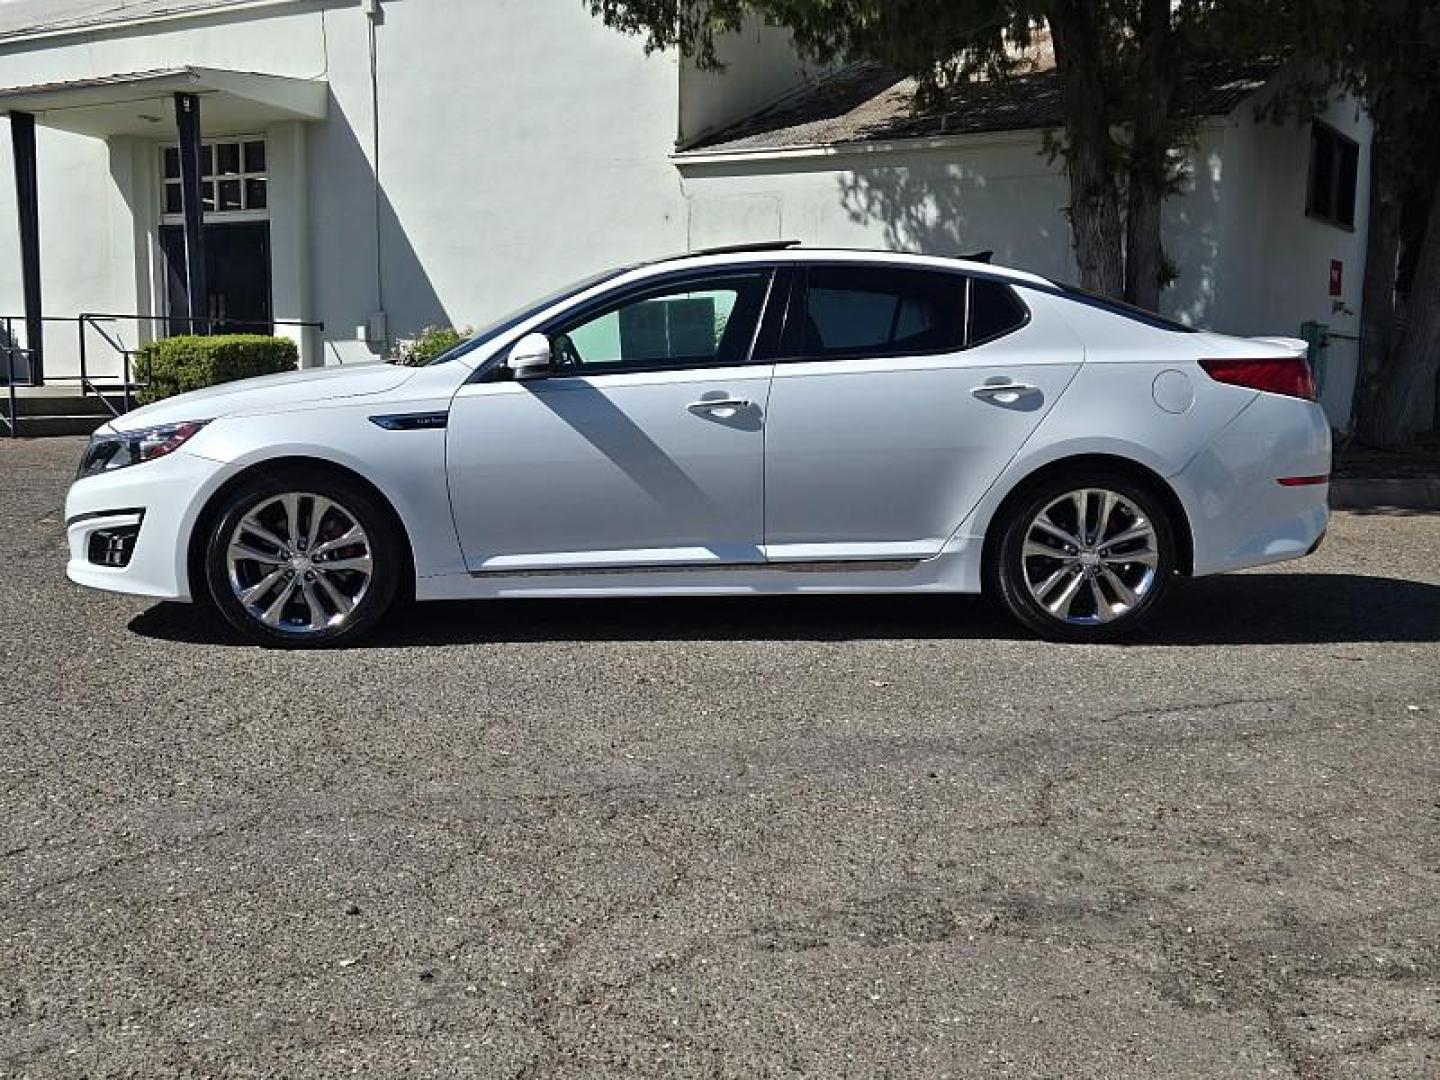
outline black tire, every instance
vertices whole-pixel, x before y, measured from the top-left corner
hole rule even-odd
[[[282,648],[324,648],[351,644],[370,631],[394,604],[407,565],[404,544],[390,512],[365,487],[339,473],[319,468],[291,468],[272,476],[256,476],[227,495],[208,538],[204,561],[207,592],[212,603],[233,627],[255,643]],[[334,503],[334,509],[321,509],[322,527],[344,532],[347,517],[363,531],[364,542],[318,556],[317,563],[336,556],[343,557],[367,550],[370,562],[368,582],[356,571],[313,571],[309,580],[315,584],[289,602],[281,601],[281,620],[278,625],[268,624],[239,598],[231,579],[230,541],[240,523],[255,511],[267,512],[277,498],[294,493],[301,498],[298,516],[308,529],[307,505],[312,516],[323,499]],[[319,616],[312,614],[309,598],[322,592],[317,575],[336,585],[318,603]],[[254,577],[269,571],[271,563],[242,564],[236,571]],[[275,566],[301,585],[307,571],[289,569],[288,560]],[[262,599],[277,600],[289,580],[281,579]],[[245,540],[270,556],[277,552],[248,533]],[[303,610],[318,629],[301,624],[298,612]],[[353,600],[353,606],[343,612],[343,602]],[[331,601],[338,589],[342,603]],[[320,625],[327,615],[334,623]],[[321,536],[313,547],[322,548]],[[354,598],[346,591],[355,588]]]
[[[1154,617],[1170,591],[1177,568],[1175,526],[1166,504],[1151,487],[1121,470],[1084,466],[1056,473],[1027,489],[1021,497],[1012,501],[995,524],[986,573],[987,591],[1021,624],[1045,640],[1072,643],[1101,643],[1119,640],[1134,634]],[[1032,525],[1043,511],[1058,506],[1059,525],[1066,525],[1065,508],[1072,507],[1078,519],[1079,503],[1057,501],[1084,490],[1113,493],[1129,503],[1150,524],[1154,539],[1117,544],[1114,553],[1106,552],[1103,536],[1091,538],[1084,557],[1102,564],[1080,567],[1081,549],[1057,549],[1057,558],[1024,554]],[[1063,572],[1052,592],[1041,592],[1056,607],[1065,603],[1061,592],[1074,580],[1075,592],[1063,618],[1038,600],[1026,578],[1027,557],[1033,577],[1046,581]],[[1087,525],[1076,525],[1073,517],[1064,531],[1087,533],[1090,518],[1098,518],[1104,495],[1087,500]],[[1108,530],[1107,535],[1120,536],[1127,520],[1136,521],[1119,503],[1111,516],[1119,525]],[[1106,573],[1106,568],[1138,597],[1134,605],[1126,604]],[[1148,551],[1153,547],[1153,574],[1146,578]],[[1060,543],[1047,535],[1036,534],[1042,543]],[[1127,552],[1135,555],[1136,562],[1119,562]],[[1101,612],[1101,599],[1109,601]]]

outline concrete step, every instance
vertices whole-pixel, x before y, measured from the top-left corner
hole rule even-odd
[[[16,387],[14,401],[19,436],[28,437],[89,434],[123,408],[123,396],[107,387],[103,395],[82,393],[77,385],[53,385]],[[8,387],[0,386],[0,416],[8,417],[10,404]],[[0,434],[7,430],[0,425]]]
[[[16,415],[23,417],[79,416],[110,417],[113,413],[104,400],[96,396],[60,392],[52,394],[16,396]],[[117,396],[105,395],[118,409],[121,399]],[[0,412],[8,409],[8,401],[0,401]]]

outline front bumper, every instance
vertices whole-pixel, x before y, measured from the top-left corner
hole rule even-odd
[[[66,575],[76,583],[98,589],[162,599],[190,601],[187,543],[201,507],[218,483],[219,464],[187,454],[182,450],[157,460],[75,481],[68,492],[64,510],[69,551]],[[130,528],[139,528],[130,542],[122,543]],[[123,566],[106,563],[107,551],[112,563],[123,559]]]

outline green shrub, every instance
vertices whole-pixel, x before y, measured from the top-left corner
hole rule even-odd
[[[145,404],[188,391],[256,376],[295,370],[298,365],[298,349],[292,340],[280,337],[235,334],[210,336],[178,336],[147,343],[137,352],[135,367],[135,378],[146,385],[137,394],[137,400]]]
[[[424,366],[440,355],[464,341],[472,332],[469,328],[461,329],[450,327],[430,326],[421,330],[413,340],[402,342],[396,362],[404,366]]]

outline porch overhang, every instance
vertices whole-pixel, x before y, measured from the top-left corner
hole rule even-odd
[[[37,85],[0,87],[0,115],[8,116],[15,177],[28,378],[35,383],[44,382],[44,357],[38,167],[35,128],[42,126],[104,139],[127,136],[167,141],[178,136],[188,310],[183,316],[192,332],[207,333],[215,316],[208,312],[205,275],[201,148],[203,137],[257,134],[277,123],[326,120],[329,95],[326,81],[187,65]]]
[[[0,88],[0,114],[21,113],[33,115],[37,125],[98,137],[127,136],[170,138],[177,127],[176,94],[193,94],[201,98],[206,136],[257,132],[270,124],[285,121],[324,121],[328,110],[328,84],[321,80],[193,66],[184,66],[37,85]]]

